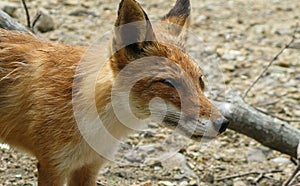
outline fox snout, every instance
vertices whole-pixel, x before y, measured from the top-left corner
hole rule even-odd
[[[221,133],[225,132],[225,131],[227,128],[229,124],[229,122],[226,118],[222,117],[223,118],[220,118],[213,122],[213,126],[217,132],[218,131],[221,135]]]

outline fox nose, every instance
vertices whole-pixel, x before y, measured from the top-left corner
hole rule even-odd
[[[218,119],[213,123],[214,127],[216,130],[217,131],[220,133],[226,132],[225,131],[229,124],[229,121],[225,118],[221,118],[219,119]]]

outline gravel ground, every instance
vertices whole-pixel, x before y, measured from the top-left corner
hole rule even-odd
[[[99,185],[182,185],[232,185],[236,186],[253,185],[280,185],[291,174],[295,167],[288,156],[264,147],[250,138],[229,130],[224,135],[204,146],[179,136],[174,139],[178,144],[179,150],[172,158],[162,162],[155,158],[163,154],[165,149],[162,143],[170,135],[170,131],[159,128],[156,124],[151,124],[149,130],[131,136],[125,143],[132,145],[132,149],[121,149],[115,163],[110,163],[99,173]],[[224,80],[227,90],[234,88],[242,94],[245,90],[280,49],[291,39],[297,23],[300,19],[300,0],[251,0],[247,1],[241,0],[193,0],[190,31],[202,41],[199,45],[194,45],[193,41],[189,40],[189,49],[192,54],[201,53],[205,60],[217,62],[224,75]],[[36,0],[27,2],[32,16],[39,10],[49,17],[41,20],[36,29],[48,32],[42,33],[38,32],[41,37],[49,39],[55,42],[62,42],[68,44],[78,44],[88,46],[93,41],[112,28],[116,15],[117,1],[109,0],[94,1],[88,0],[82,2],[78,0],[54,0],[48,1]],[[249,104],[260,108],[276,116],[292,120],[300,119],[300,50],[288,49],[279,58],[249,94],[246,100]],[[0,145],[0,185],[35,185],[37,176],[36,159],[4,145]],[[144,0],[142,4],[151,19],[157,19],[165,14],[175,1],[151,0]],[[1,0],[0,7],[11,14],[20,22],[25,23],[24,12],[19,1],[13,0]],[[217,179],[232,175],[253,172],[257,172],[245,176],[217,181]],[[269,173],[256,184],[260,172],[265,172],[271,170],[281,170],[277,173]],[[291,122],[290,124],[300,129],[300,122]],[[299,27],[296,32],[300,35]],[[300,45],[300,40],[295,41]]]

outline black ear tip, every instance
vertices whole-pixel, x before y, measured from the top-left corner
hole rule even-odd
[[[168,14],[167,16],[177,16],[188,17],[190,14],[191,5],[190,4],[190,0],[177,0],[175,5]]]
[[[177,0],[176,3],[176,5],[180,5],[185,8],[190,8],[190,0]]]
[[[121,0],[119,4],[119,6],[118,11],[119,9],[118,14],[119,14],[120,9],[123,8],[123,5],[130,5],[130,6],[134,5],[138,5],[139,7],[140,3],[138,1],[134,0]]]

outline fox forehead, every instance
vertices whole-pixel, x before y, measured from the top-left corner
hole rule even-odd
[[[165,73],[170,73],[172,70],[174,73],[173,75],[177,77],[177,78],[182,77],[187,75],[192,79],[198,81],[199,78],[203,75],[203,71],[202,70],[184,51],[177,47],[172,45],[168,45],[157,43],[159,44],[155,47],[151,47],[150,49],[146,50],[146,55],[153,56],[158,56],[164,58],[168,61],[167,63],[165,63],[163,71]],[[169,64],[168,66],[168,62],[172,62],[170,63],[176,64],[177,68],[176,69],[172,68],[173,65]],[[172,76],[172,74],[169,74],[170,75]]]

